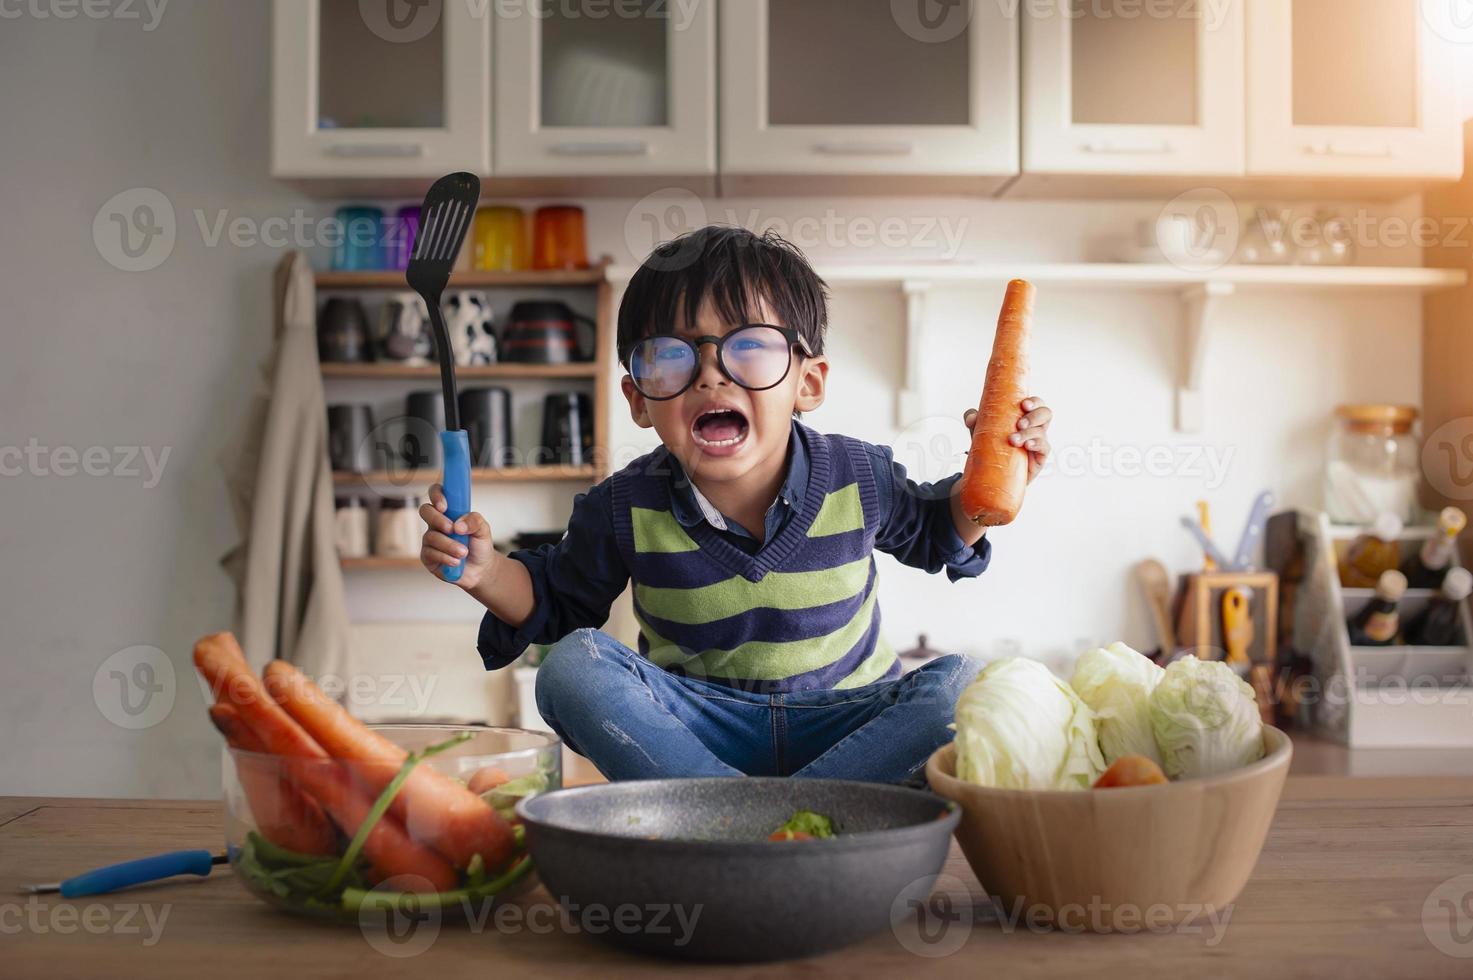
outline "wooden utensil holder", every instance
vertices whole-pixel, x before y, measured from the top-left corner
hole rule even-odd
[[[1278,576],[1272,572],[1210,572],[1184,576],[1178,616],[1178,649],[1193,649],[1199,659],[1224,659],[1226,643],[1222,634],[1222,597],[1229,589],[1244,588],[1254,594],[1250,609],[1254,625],[1253,640],[1247,652],[1255,664],[1274,664],[1277,656]]]

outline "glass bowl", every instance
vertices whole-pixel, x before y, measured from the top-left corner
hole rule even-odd
[[[561,744],[552,733],[511,728],[422,724],[369,727],[413,755],[432,748],[403,779],[400,760],[303,759],[227,748],[224,756],[223,793],[226,843],[232,869],[249,891],[271,904],[298,914],[355,921],[371,908],[432,907],[447,916],[463,915],[482,903],[522,891],[534,877],[514,807],[519,800],[561,787]],[[495,841],[511,843],[492,855],[454,853],[446,840],[486,840],[485,836],[454,836],[468,819],[474,828],[493,827]],[[493,817],[480,813],[473,799],[420,767],[450,778],[484,800]],[[404,792],[404,785],[438,792]],[[439,806],[444,799],[458,806]]]

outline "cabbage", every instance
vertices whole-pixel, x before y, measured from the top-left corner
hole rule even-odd
[[[1261,717],[1252,688],[1223,662],[1186,657],[1169,664],[1150,698],[1150,719],[1166,773],[1171,778],[1208,776],[1246,766],[1264,755]]]
[[[1146,757],[1159,765],[1162,761],[1152,729],[1149,706],[1150,694],[1165,672],[1147,657],[1118,641],[1108,647],[1089,650],[1079,657],[1069,685],[1094,712],[1102,752],[1106,765],[1112,764],[1121,756],[1134,754]]]
[[[958,778],[981,785],[1009,789],[1087,789],[1103,770],[1093,716],[1088,706],[1042,663],[1021,657],[991,663],[961,695],[956,706],[956,746]]]

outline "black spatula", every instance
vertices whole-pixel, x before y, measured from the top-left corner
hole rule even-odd
[[[408,285],[424,299],[433,327],[442,382],[446,431],[442,432],[443,466],[442,484],[447,502],[447,516],[457,521],[471,509],[471,473],[468,435],[460,428],[453,351],[441,309],[441,297],[477,206],[480,193],[480,179],[471,173],[459,172],[442,177],[433,184],[423,201],[419,227],[406,274]],[[464,563],[443,569],[443,579],[452,582],[459,581]],[[462,545],[469,543],[466,535],[452,535]]]

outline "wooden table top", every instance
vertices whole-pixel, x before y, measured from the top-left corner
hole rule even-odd
[[[948,889],[978,921],[952,923],[937,943],[917,943],[913,924],[827,956],[787,964],[701,967],[708,975],[801,974],[816,977],[863,975],[1041,977],[1096,976],[1224,977],[1420,978],[1473,976],[1473,778],[1366,778],[1291,776],[1256,872],[1226,921],[1173,932],[1118,935],[1035,933],[1001,924],[955,845],[947,867]],[[219,849],[222,822],[218,803],[24,798],[0,798],[0,975],[7,977],[308,978],[461,975],[489,968],[513,977],[646,975],[691,969],[684,963],[636,957],[528,914],[521,929],[444,923],[427,948],[409,956],[387,956],[356,928],[303,921],[271,909],[248,894],[228,871],[71,902],[52,896],[20,897],[15,889],[112,862],[185,847]],[[524,910],[553,903],[540,886],[518,900]]]

